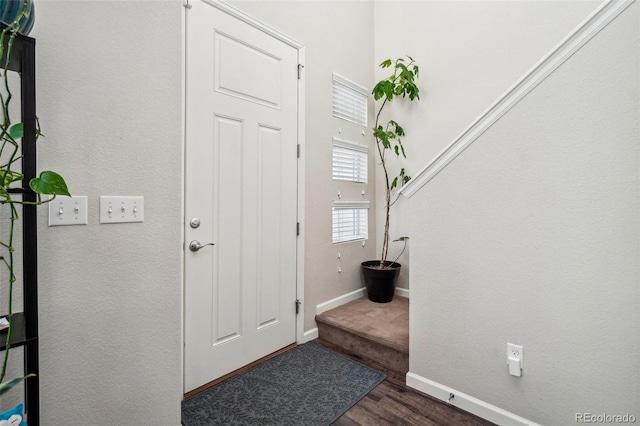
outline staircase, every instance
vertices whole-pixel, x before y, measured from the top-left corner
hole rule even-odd
[[[316,316],[316,321],[318,325],[320,343],[387,374],[389,379],[404,384],[409,367],[409,300],[403,297],[395,296],[392,302],[383,304],[370,301],[365,297],[350,302]]]

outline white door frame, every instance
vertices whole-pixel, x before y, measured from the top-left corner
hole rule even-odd
[[[297,41],[281,33],[235,8],[218,0],[200,0],[242,21],[292,47],[298,51],[298,62],[301,66],[299,71],[297,104],[298,112],[298,141],[300,152],[297,170],[297,219],[300,231],[297,241],[296,256],[296,297],[299,302],[299,313],[296,319],[296,340],[298,344],[304,343],[304,268],[305,224],[305,120],[305,47]],[[184,394],[184,357],[185,313],[184,309],[185,293],[185,254],[186,245],[184,241],[185,233],[185,225],[186,189],[185,185],[186,167],[186,52],[187,45],[186,28],[186,14],[183,9],[182,31],[183,37],[182,70],[182,109],[183,113],[182,124],[182,154],[183,158],[182,175],[182,220],[181,235],[183,242],[183,248],[181,252],[182,309],[181,340],[182,344],[181,359],[182,366],[181,373],[182,388]],[[185,0],[184,7],[189,8],[189,3],[197,0]]]

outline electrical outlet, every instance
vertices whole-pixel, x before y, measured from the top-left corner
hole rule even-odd
[[[507,343],[507,364],[510,357],[519,359],[521,368],[523,368],[523,354],[524,356],[523,346]]]

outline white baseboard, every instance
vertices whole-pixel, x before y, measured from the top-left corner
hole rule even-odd
[[[318,338],[319,334],[318,328],[314,328],[305,332],[304,331],[303,340],[302,342],[303,344],[316,339]]]
[[[318,310],[316,312],[318,316],[322,313],[335,308],[342,305],[354,300],[361,298],[364,294],[364,286],[363,288],[353,291],[317,305],[316,309]]]
[[[413,373],[408,372],[406,376],[406,385],[434,397],[487,420],[502,426],[540,426],[540,425],[502,409],[438,383],[425,378]],[[454,394],[453,398],[449,399],[451,394]]]
[[[409,299],[410,294],[410,290],[408,289],[396,287],[395,291],[395,295]]]
[[[345,304],[349,302],[360,298],[365,295],[365,288],[363,287],[359,289],[346,294],[342,295],[330,300],[317,305],[316,310],[317,315]],[[397,287],[395,291],[396,295],[401,297],[408,298],[410,293],[409,289],[401,288]]]

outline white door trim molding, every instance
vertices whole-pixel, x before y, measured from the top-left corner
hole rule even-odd
[[[519,426],[540,426],[540,425],[500,408],[441,384],[430,380],[409,371],[406,376],[406,385],[459,408],[492,422],[500,425]]]
[[[299,308],[296,326],[296,339],[299,344],[305,343],[304,323],[305,313],[304,283],[305,261],[305,197],[306,153],[305,135],[306,121],[305,104],[306,100],[305,91],[306,82],[305,73],[305,47],[301,45],[298,48],[299,75],[298,84],[298,144],[299,150],[297,182],[298,186],[297,198],[297,222],[299,225],[299,233],[297,241],[297,260],[296,264],[297,270],[297,301]]]
[[[537,63],[504,94],[496,101],[429,163],[414,175],[411,181],[399,191],[409,198],[434,177],[479,137],[545,79],[607,25],[636,0],[606,0],[588,17],[544,57]]]
[[[221,0],[201,0],[204,2],[252,26],[281,41],[286,44],[299,50],[303,47],[303,44],[291,38],[268,26],[230,5],[225,3]]]

